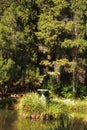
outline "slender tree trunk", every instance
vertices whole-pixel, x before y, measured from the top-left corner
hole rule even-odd
[[[73,69],[73,95],[76,99],[77,96],[77,92],[78,84],[78,66],[76,61],[74,61],[75,63],[75,65]]]
[[[61,82],[61,78],[60,80],[61,76],[61,65],[59,65],[58,68],[57,78],[58,88],[60,88]]]
[[[61,85],[61,81],[60,76],[61,78],[61,67],[63,66],[56,64],[55,65],[55,69],[56,75],[56,79],[58,87],[58,89],[59,89]]]
[[[76,99],[77,95],[78,81],[78,47],[76,44],[73,49],[73,61],[75,64],[73,70],[73,95]],[[74,18],[74,23],[75,21],[74,26],[74,33],[75,39],[73,40],[76,40],[78,36],[78,32],[77,23],[77,16],[75,13]]]

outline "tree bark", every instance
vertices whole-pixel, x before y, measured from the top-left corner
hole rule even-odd
[[[73,69],[73,95],[75,99],[77,97],[77,93],[78,83],[78,66],[75,60],[75,65]]]
[[[75,64],[73,70],[73,95],[75,99],[77,96],[78,80],[78,48],[77,44],[76,44],[73,49],[73,61]],[[77,20],[77,16],[78,15],[74,14],[74,37],[75,35],[74,39],[75,41],[78,37],[78,33]]]
[[[62,66],[57,64],[55,64],[55,69],[56,75],[56,79],[58,87],[58,90],[60,88],[61,84],[61,78],[60,80],[61,76],[61,70]]]

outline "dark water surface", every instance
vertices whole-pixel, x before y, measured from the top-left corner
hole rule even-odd
[[[35,121],[32,120],[19,118],[18,117],[16,112],[12,110],[0,110],[0,130],[87,130],[87,123],[85,118],[84,120],[81,118],[77,119],[79,118],[70,119],[66,118],[65,117],[60,119],[56,121],[37,121],[33,120]]]

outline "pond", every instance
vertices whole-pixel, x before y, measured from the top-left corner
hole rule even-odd
[[[69,119],[65,117],[62,118],[56,121],[38,121],[26,119],[18,118],[17,113],[15,111],[11,110],[0,110],[0,130],[87,130],[87,122],[85,120],[87,119],[82,120],[84,119],[80,118],[79,119],[77,118],[71,119],[71,118]]]

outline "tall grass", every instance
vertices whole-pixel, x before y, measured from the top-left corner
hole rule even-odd
[[[74,105],[73,106],[74,111],[86,113],[87,111],[87,98],[86,98],[82,100],[80,99],[76,100]]]
[[[28,93],[30,94],[26,94],[20,99],[19,106],[19,113],[24,116],[27,117],[25,116],[29,116],[35,114],[41,114],[46,108],[45,103],[44,105],[40,98],[40,96],[36,93]]]
[[[22,116],[27,117],[34,119],[56,119],[62,115],[65,115],[67,111],[66,105],[63,104],[65,103],[60,103],[56,102],[58,103],[51,102],[47,103],[49,102],[44,103],[43,99],[36,93],[28,93],[30,94],[26,94],[20,99],[19,106],[19,112]]]

